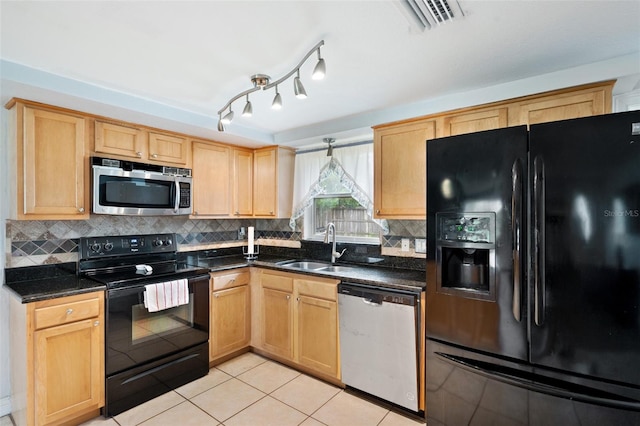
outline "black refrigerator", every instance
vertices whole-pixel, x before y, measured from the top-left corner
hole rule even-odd
[[[427,141],[427,187],[426,412],[428,425],[640,425],[640,111],[636,111],[481,132]]]

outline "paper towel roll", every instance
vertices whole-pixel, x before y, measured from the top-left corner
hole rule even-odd
[[[248,227],[248,254],[253,256],[254,252],[254,227]]]

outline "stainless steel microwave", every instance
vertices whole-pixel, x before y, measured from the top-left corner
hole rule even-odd
[[[191,169],[148,164],[97,157],[91,157],[93,186],[92,193],[93,213],[100,214],[153,216],[164,215],[187,215],[192,213],[192,184]]]

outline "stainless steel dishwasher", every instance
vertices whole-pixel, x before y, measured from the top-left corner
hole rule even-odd
[[[415,412],[419,412],[418,397],[419,393],[418,384],[418,347],[419,293],[350,283],[341,283],[338,288],[340,347],[342,381],[347,386],[370,394]]]

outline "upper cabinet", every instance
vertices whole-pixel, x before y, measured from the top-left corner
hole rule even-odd
[[[231,150],[229,146],[201,141],[194,141],[192,145],[193,167],[192,171],[193,179],[193,217],[229,217],[231,209],[231,169],[232,163]]]
[[[27,104],[19,101],[10,104],[9,140],[15,139],[15,143],[9,147],[11,167],[15,165],[16,203],[11,216],[20,219],[36,220],[51,219],[71,220],[76,219],[87,219],[89,215],[89,192],[85,187],[89,180],[89,168],[87,156],[91,131],[91,122],[83,116],[37,105]]]
[[[392,126],[375,128],[374,133],[374,216],[395,219],[408,219],[426,217],[426,175],[425,171],[426,157],[426,140],[435,138],[436,124],[434,120],[425,120],[416,122],[405,123]]]
[[[425,220],[426,216],[426,140],[438,137],[457,135],[518,125],[526,125],[610,113],[612,105],[612,90],[615,80],[592,84],[529,96],[470,108],[466,108],[402,121],[374,126],[374,212],[376,218]]]
[[[253,184],[253,151],[247,149],[233,148],[233,177],[232,182],[233,194],[233,215],[237,217],[240,216],[251,216],[253,213],[253,200],[252,196]]]
[[[277,147],[266,147],[254,151],[254,168],[253,177],[254,181],[253,192],[253,212],[254,216],[270,218],[287,218],[291,216],[293,187],[293,178],[295,151],[289,148]]]
[[[105,154],[118,157],[124,157],[152,163],[186,165],[188,161],[188,141],[186,137],[145,130],[132,125],[95,120],[95,138],[94,151],[99,154]]]

